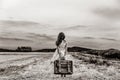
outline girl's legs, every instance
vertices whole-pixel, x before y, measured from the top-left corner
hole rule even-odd
[[[61,74],[61,77],[63,77],[63,74]]]
[[[61,74],[61,77],[66,77],[66,74]]]
[[[61,72],[61,60],[59,60],[59,72]]]
[[[64,77],[66,77],[66,74],[64,74]]]

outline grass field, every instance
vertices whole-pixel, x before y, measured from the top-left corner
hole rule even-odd
[[[73,65],[73,69],[74,73],[71,75],[67,75],[67,77],[63,78],[62,79],[60,75],[54,75],[53,72],[53,64],[50,64],[50,60],[52,56],[52,53],[14,53],[13,52],[11,56],[10,54],[12,53],[5,53],[7,55],[0,55],[0,80],[119,80],[120,78],[120,61],[118,60],[110,60],[104,59],[98,56],[94,56],[89,54],[85,54],[85,55],[81,53],[82,54],[78,53],[80,54],[73,52],[75,53],[69,53],[66,57],[66,59],[72,60],[74,64]],[[106,63],[104,65],[102,61],[106,61]],[[108,63],[109,63],[109,65],[105,65]],[[101,61],[101,64],[97,64],[100,63]],[[3,54],[2,52],[1,54]]]

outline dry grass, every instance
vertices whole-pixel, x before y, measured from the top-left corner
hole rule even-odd
[[[119,80],[120,78],[120,66],[118,65],[117,64],[120,61],[116,62],[116,64],[115,66],[115,61],[113,61],[114,63],[114,65],[109,65],[109,66],[105,64],[103,64],[104,59],[100,58],[102,57],[97,56],[97,57],[93,55],[89,55],[85,54],[86,55],[81,54],[81,56],[77,53],[69,53],[71,54],[74,56],[68,55],[65,57],[69,60],[72,60],[73,62],[73,69],[74,73],[71,75],[67,75],[67,77],[63,78],[62,79],[60,75],[54,75],[53,72],[54,68],[53,70],[53,64],[50,64],[50,58],[53,56],[50,54],[40,55],[29,58],[31,59],[27,59],[16,61],[18,60],[14,61],[13,60],[14,66],[9,67],[10,70],[13,70],[17,72],[17,74],[14,74],[12,73],[8,75],[0,75],[0,80]],[[27,64],[27,66],[20,68],[22,67],[16,67],[14,70],[13,67],[15,67],[15,62],[17,66],[18,64],[16,63]],[[33,63],[29,64],[28,63],[32,62],[30,61],[34,61]],[[18,65],[21,66],[23,65]],[[76,54],[74,55],[72,54]],[[11,64],[10,62],[9,64]]]

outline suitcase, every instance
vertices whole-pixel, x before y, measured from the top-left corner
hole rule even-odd
[[[55,60],[54,63],[54,74],[73,74],[73,62],[70,60]]]

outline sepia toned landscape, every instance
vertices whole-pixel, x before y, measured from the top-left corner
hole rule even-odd
[[[0,0],[0,80],[120,80],[120,0]],[[67,71],[72,75],[65,75],[66,73],[59,75],[54,74],[54,63],[56,67],[55,70],[63,68],[59,62],[53,63],[55,61],[55,57],[57,60],[58,58],[53,56],[56,52],[55,51],[60,49],[61,53],[62,57],[58,56],[60,59],[65,60],[63,62],[65,66],[61,71]],[[63,49],[59,48],[61,44]],[[69,60],[70,64],[66,61]],[[72,65],[72,60],[73,62],[73,68]],[[71,73],[69,72],[71,68]],[[59,34],[62,33],[62,36]],[[66,53],[67,51],[67,55],[65,55]],[[52,63],[52,59],[54,59]],[[60,65],[57,65],[59,63]],[[73,75],[72,73],[73,70]]]

